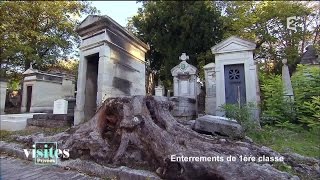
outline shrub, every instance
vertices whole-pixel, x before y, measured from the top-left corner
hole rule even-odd
[[[264,124],[282,124],[285,122],[291,123],[295,121],[295,117],[293,101],[292,102],[289,96],[288,98],[284,96],[284,89],[282,80],[281,76],[277,75],[272,75],[260,74],[261,94],[261,107],[262,113],[261,122]]]
[[[221,109],[225,111],[225,116],[228,118],[237,120],[242,126],[243,127],[245,131],[257,129],[255,128],[259,126],[258,120],[253,119],[254,116],[252,112],[256,109],[255,105],[251,103],[247,103],[249,104],[241,105],[241,106],[234,104],[225,104],[220,107]]]
[[[320,68],[316,66],[310,67],[311,66],[298,65],[297,70],[292,77],[292,84],[294,92],[295,98],[295,106],[299,122],[308,127],[314,128],[315,127],[320,126],[319,114],[320,112]]]
[[[304,104],[302,106],[304,110],[304,113],[301,114],[300,121],[308,126],[308,127],[313,128],[320,127],[320,96],[313,96],[311,102],[304,102]],[[310,115],[312,116],[307,116]]]

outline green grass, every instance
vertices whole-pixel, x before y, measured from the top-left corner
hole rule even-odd
[[[320,131],[315,129],[310,131],[304,130],[295,131],[284,128],[266,126],[260,131],[255,131],[246,133],[253,141],[257,143],[271,148],[276,151],[283,153],[289,152],[293,152],[305,156],[320,158]]]
[[[3,141],[10,141],[8,142],[14,141],[12,135],[17,135],[24,136],[39,133],[43,133],[48,136],[53,135],[64,131],[69,128],[65,127],[66,128],[42,128],[38,127],[36,128],[28,128],[24,130],[14,131],[12,131],[0,130],[0,139]]]

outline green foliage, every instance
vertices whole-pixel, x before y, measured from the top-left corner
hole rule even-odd
[[[89,2],[71,1],[2,1],[0,4],[0,19],[1,23],[0,28],[0,66],[8,71],[23,71],[29,67],[30,62],[36,62],[35,68],[41,69],[46,65],[55,63],[57,59],[65,58],[72,52],[74,47],[79,41],[78,35],[75,33],[74,28],[79,22],[79,18],[83,14],[88,14],[95,13],[96,9],[90,6]]]
[[[242,126],[246,132],[250,130],[252,130],[256,129],[259,125],[257,120],[253,119],[253,117],[254,117],[252,113],[256,108],[254,104],[250,103],[243,105],[229,104],[225,104],[220,107],[224,112],[225,110],[225,116],[228,118],[237,120]]]
[[[261,105],[262,115],[261,120],[263,124],[277,124],[281,126],[294,122],[295,116],[294,110],[293,101],[291,101],[290,97],[285,97],[284,94],[283,83],[280,75],[275,75],[271,74],[269,75],[260,73],[259,76],[261,87]]]
[[[309,66],[299,65],[296,73],[292,77],[292,84],[294,92],[295,98],[295,105],[297,113],[297,117],[300,122],[307,126],[312,128],[316,127],[320,127],[320,119],[319,115],[320,111],[320,68],[316,66],[311,67]]]
[[[316,45],[319,38],[319,31],[315,30],[319,27],[318,19],[320,15],[318,12],[319,4],[312,2],[284,1],[222,1],[217,3],[221,9],[224,9],[223,22],[225,32],[223,37],[228,37],[232,35],[237,35],[243,38],[249,39],[257,43],[257,48],[255,53],[258,60],[263,60],[266,65],[264,67],[266,71],[270,70],[277,74],[281,74],[282,59],[287,59],[290,72],[294,71],[299,60],[299,55],[304,49],[305,42],[309,41]],[[297,23],[298,24],[297,31],[294,31],[287,29],[287,17],[296,16],[300,18]],[[267,66],[272,63],[271,67]]]
[[[320,127],[320,96],[313,96],[311,102],[304,102],[303,107],[304,105],[305,111],[301,118],[301,122],[306,124],[310,127],[312,128],[315,127]],[[310,114],[313,116],[306,116],[305,114]]]
[[[151,69],[154,70],[160,71],[160,78],[168,89],[172,84],[171,69],[180,63],[179,57],[185,51],[190,57],[189,63],[199,68],[200,70],[200,65],[206,64],[214,61],[213,55],[210,52],[210,48],[219,42],[222,38],[223,29],[222,28],[222,22],[220,18],[220,12],[212,1],[144,1],[143,6],[138,12],[138,14],[131,19],[127,27],[145,42],[149,44],[151,49],[147,55],[147,61],[149,61]]]
[[[319,131],[320,129],[305,130],[299,127],[293,129],[299,129],[298,131],[294,130],[290,130],[286,128],[282,128],[270,126],[265,125],[262,130],[256,131],[251,131],[246,134],[254,141],[254,142],[271,148],[276,151],[283,153],[288,153],[288,152],[301,154],[302,155],[311,157],[320,158],[320,148],[319,143],[320,145]]]

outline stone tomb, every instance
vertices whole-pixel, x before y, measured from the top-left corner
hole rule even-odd
[[[55,100],[67,97],[74,97],[75,87],[75,79],[72,75],[60,74],[56,73],[56,74],[44,72],[34,69],[30,66],[31,67],[22,74],[24,74],[23,87],[21,108],[21,112],[48,112],[52,113],[53,109],[54,102]]]
[[[211,48],[212,53],[215,54],[215,63],[214,72],[209,65],[207,72],[206,81],[211,81],[206,85],[210,88],[215,86],[209,86],[216,84],[216,91],[215,89],[216,98],[210,99],[207,98],[208,101],[216,99],[216,110],[215,114],[209,111],[207,113],[219,116],[223,116],[224,112],[221,110],[220,106],[224,104],[239,104],[252,103],[257,106],[260,101],[260,95],[257,72],[257,68],[253,59],[253,51],[257,45],[255,43],[233,36],[230,37]],[[254,109],[254,117],[258,118],[259,113],[258,109]],[[210,92],[207,87],[207,94],[214,94],[214,89]],[[208,104],[211,104],[215,102],[205,102]],[[209,75],[212,76],[209,79]]]
[[[182,53],[182,54],[179,58],[181,61],[181,63],[173,68],[171,71],[172,77],[173,75],[174,89],[174,96],[188,97],[189,98],[196,99],[197,95],[197,88],[198,90],[197,83],[197,68],[192,65],[187,63],[186,60],[190,59],[188,58],[190,57],[185,54],[187,53]]]
[[[174,107],[171,113],[176,119],[181,120],[189,120],[195,118],[197,111],[196,103],[197,103],[196,99],[198,94],[197,89],[198,91],[197,74],[197,68],[191,65],[186,62],[189,58],[186,53],[182,53],[182,54],[179,58],[181,61],[181,63],[173,68],[171,71],[173,77],[174,85],[174,96],[168,99],[174,103]]]
[[[76,32],[81,36],[80,55],[80,60],[78,73],[77,92],[75,114],[75,125],[90,119],[95,114],[97,107],[106,99],[110,97],[128,96],[135,95],[146,95],[145,84],[145,54],[149,48],[147,45],[137,38],[116,22],[107,16],[90,15],[76,28]]]

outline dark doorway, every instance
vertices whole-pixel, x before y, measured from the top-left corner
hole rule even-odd
[[[242,64],[237,64],[233,65],[225,65],[224,69],[225,81],[225,96],[226,104],[245,104],[246,102],[246,89],[245,84],[244,65]]]
[[[98,53],[86,57],[87,63],[86,81],[85,94],[85,103],[84,107],[85,119],[87,120],[91,119],[94,115],[96,111],[97,103],[96,104],[97,98],[97,85],[98,69],[99,55]]]
[[[26,112],[30,112],[31,105],[32,93],[32,86],[27,86],[27,97],[26,108]]]

